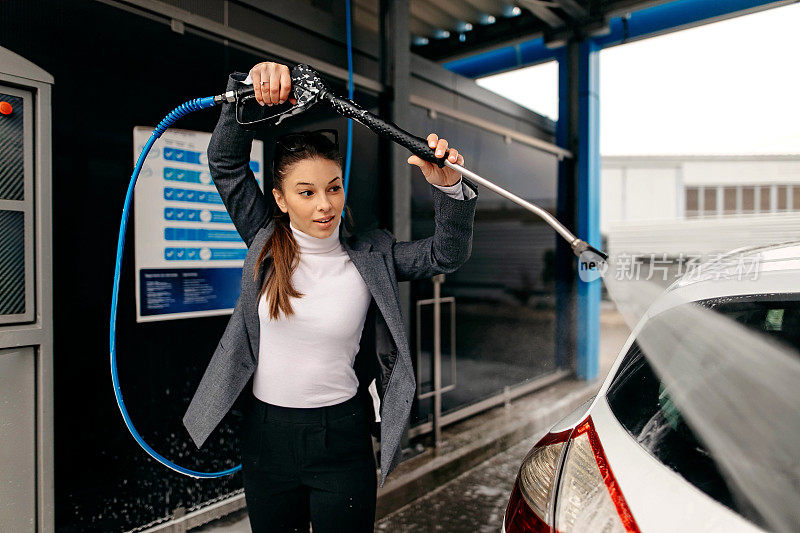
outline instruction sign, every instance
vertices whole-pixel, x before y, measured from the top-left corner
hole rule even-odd
[[[209,172],[206,150],[211,137],[209,133],[169,128],[154,144],[139,175],[134,193],[135,260],[136,280],[135,285],[137,322],[229,314],[234,308],[241,289],[242,268],[247,249],[228,214]],[[250,166],[263,192],[263,141],[253,140]],[[154,128],[137,126],[134,130],[134,166]]]

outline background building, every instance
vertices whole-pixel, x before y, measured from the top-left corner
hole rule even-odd
[[[664,256],[674,259],[683,253],[717,254],[745,246],[754,246],[800,239],[800,155],[706,156],[676,156],[603,157],[601,184],[601,230],[611,253],[619,253]]]

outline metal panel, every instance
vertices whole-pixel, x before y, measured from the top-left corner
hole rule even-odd
[[[484,409],[503,401],[503,387],[513,388],[523,382],[556,370],[553,284],[547,271],[552,269],[548,262],[556,241],[555,233],[536,217],[524,215],[499,195],[483,193],[478,203],[471,258],[456,272],[447,276],[448,283],[441,287],[447,297],[454,296],[460,303],[455,308],[459,327],[449,332],[458,346],[458,385],[442,396],[440,427],[463,409],[475,414],[474,405],[480,405]],[[532,145],[483,128],[485,124],[476,124],[475,116],[445,110],[434,112],[412,105],[408,119],[413,131],[434,132],[447,139],[463,153],[469,168],[547,209],[552,211],[556,195],[558,156],[541,149],[537,142]],[[412,212],[414,228],[412,238],[422,238],[434,232],[430,206],[430,187],[423,179],[412,179],[415,208]],[[435,401],[422,388],[412,423],[427,423],[427,417],[436,411]],[[442,393],[452,381],[452,359],[440,364]],[[430,328],[417,326],[415,335],[424,338],[422,348],[436,345]],[[430,282],[413,282],[418,300],[427,301]],[[417,348],[419,359],[416,369],[425,377],[427,356]],[[429,306],[420,305],[415,322],[429,325],[431,317],[420,317],[419,312],[430,313]],[[497,112],[487,107],[482,110],[481,122],[491,120]],[[446,316],[440,336],[446,351],[448,344]],[[516,333],[511,341],[509,331]]]
[[[33,531],[48,533],[54,531],[53,353],[52,319],[51,124],[51,87],[54,79],[48,72],[15,53],[0,47],[0,93],[22,98],[24,187],[23,200],[0,200],[0,210],[12,213],[10,219],[23,217],[26,314],[12,323],[0,318],[0,449],[0,462],[2,469],[0,476],[0,528],[4,531]],[[0,264],[7,257],[0,253]]]
[[[467,111],[458,110],[454,107],[447,107],[435,101],[411,95],[411,103],[428,109],[429,113],[440,113],[479,127],[484,130],[490,131],[519,142],[556,155],[560,158],[571,157],[571,153],[554,144],[520,132],[514,129],[506,127],[497,123],[478,118]],[[525,123],[514,121],[510,121],[516,127]],[[465,107],[462,102],[467,99],[459,98],[460,107]],[[481,110],[478,106],[472,110]]]
[[[321,3],[291,2],[277,2],[269,0],[239,0],[239,3],[247,5],[251,12],[261,12],[270,14],[300,27],[307,28],[324,37],[339,42],[344,46],[347,38],[343,22],[345,15],[345,2],[332,1],[327,4],[328,10]],[[352,46],[357,55],[362,54],[376,60],[380,60],[377,52],[379,48],[379,39],[377,21],[375,27],[364,30],[358,24],[354,15],[352,30]],[[358,2],[359,7],[369,6],[367,11],[377,13],[377,1],[370,2]],[[355,11],[356,3],[351,0],[351,6]]]
[[[7,102],[14,108],[9,114],[0,114],[0,259],[0,325],[33,321],[35,308],[34,299],[33,215],[34,211],[33,184],[33,157],[32,96],[30,92],[0,85],[0,101]]]
[[[459,21],[458,19],[436,5],[420,0],[410,0],[410,12],[412,16],[421,21],[435,27],[445,30],[453,30]]]
[[[291,40],[279,45],[276,39],[265,40],[262,35],[270,35],[269,31],[265,32],[264,27],[256,25],[251,28],[253,20],[257,19],[265,23],[268,19],[262,12],[249,11],[237,4],[229,3],[224,24],[170,5],[158,0],[127,0],[123,2],[116,0],[98,0],[96,1],[170,25],[172,19],[182,21],[187,34],[199,34],[205,38],[220,37],[226,40],[227,45],[245,50],[249,53],[266,54],[268,58],[283,59],[296,63],[305,63],[313,65],[318,72],[344,80],[348,79],[347,68],[338,66],[339,62],[328,62],[321,59],[319,52],[309,56],[305,51],[308,39],[298,41],[296,35],[287,34]],[[357,54],[354,59],[355,63],[354,83],[370,90],[380,91],[384,89],[374,78],[376,63],[365,55]],[[254,33],[235,27],[233,19],[246,24]],[[286,24],[278,24],[274,27],[281,32],[286,28]],[[326,54],[333,54],[336,49],[322,48]],[[304,49],[299,51],[297,42],[302,42]],[[359,36],[357,31],[354,38]],[[313,41],[320,42],[314,37]]]
[[[483,13],[474,7],[470,3],[459,0],[438,0],[434,1],[424,0],[422,2],[424,8],[435,7],[453,17],[459,22],[470,22],[477,23]],[[443,28],[447,30],[452,28]],[[501,12],[497,11],[498,15]]]
[[[482,119],[489,116],[495,121],[495,112],[499,112],[529,124],[536,127],[538,132],[537,136],[550,141],[555,132],[555,122],[479,85],[472,80],[449,70],[438,64],[417,55],[411,54],[412,94],[418,94],[418,90],[421,85],[418,80],[453,93],[460,97],[465,97],[481,104],[488,109],[479,115]],[[456,101],[453,97],[453,106]]]
[[[3,531],[23,532],[36,532],[36,439],[35,424],[36,420],[35,353],[32,347],[0,350],[0,434],[0,500],[0,523]]]
[[[532,12],[536,17],[544,22],[552,28],[559,28],[565,26],[565,21],[552,11],[545,5],[539,3],[538,0],[519,0],[519,3],[525,8]]]
[[[218,22],[224,22],[225,2],[210,2],[207,0],[163,0],[163,1],[176,7],[196,14]]]

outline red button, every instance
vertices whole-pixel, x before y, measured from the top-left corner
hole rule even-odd
[[[0,103],[0,113],[5,114],[3,115],[8,115],[12,113],[13,109],[12,105],[9,102],[3,101],[1,102]]]

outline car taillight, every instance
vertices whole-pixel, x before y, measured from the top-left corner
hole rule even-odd
[[[572,430],[548,435],[537,443],[524,460],[514,486],[505,515],[506,533],[538,533],[549,532],[568,533],[590,531],[613,532],[617,531],[640,532],[609,466],[591,419],[587,419]],[[558,483],[558,494],[553,498],[556,471],[559,466],[562,454],[566,454]],[[550,505],[554,500],[556,508],[555,513]]]
[[[505,519],[506,533],[529,532],[549,532],[552,524],[552,517],[550,511],[552,494],[556,471],[566,444],[570,431],[547,435],[534,446],[522,462],[506,511]]]
[[[591,418],[578,425],[572,433],[559,483],[559,492],[556,500],[555,529],[562,533],[589,531],[620,532],[640,532],[610,468]]]

